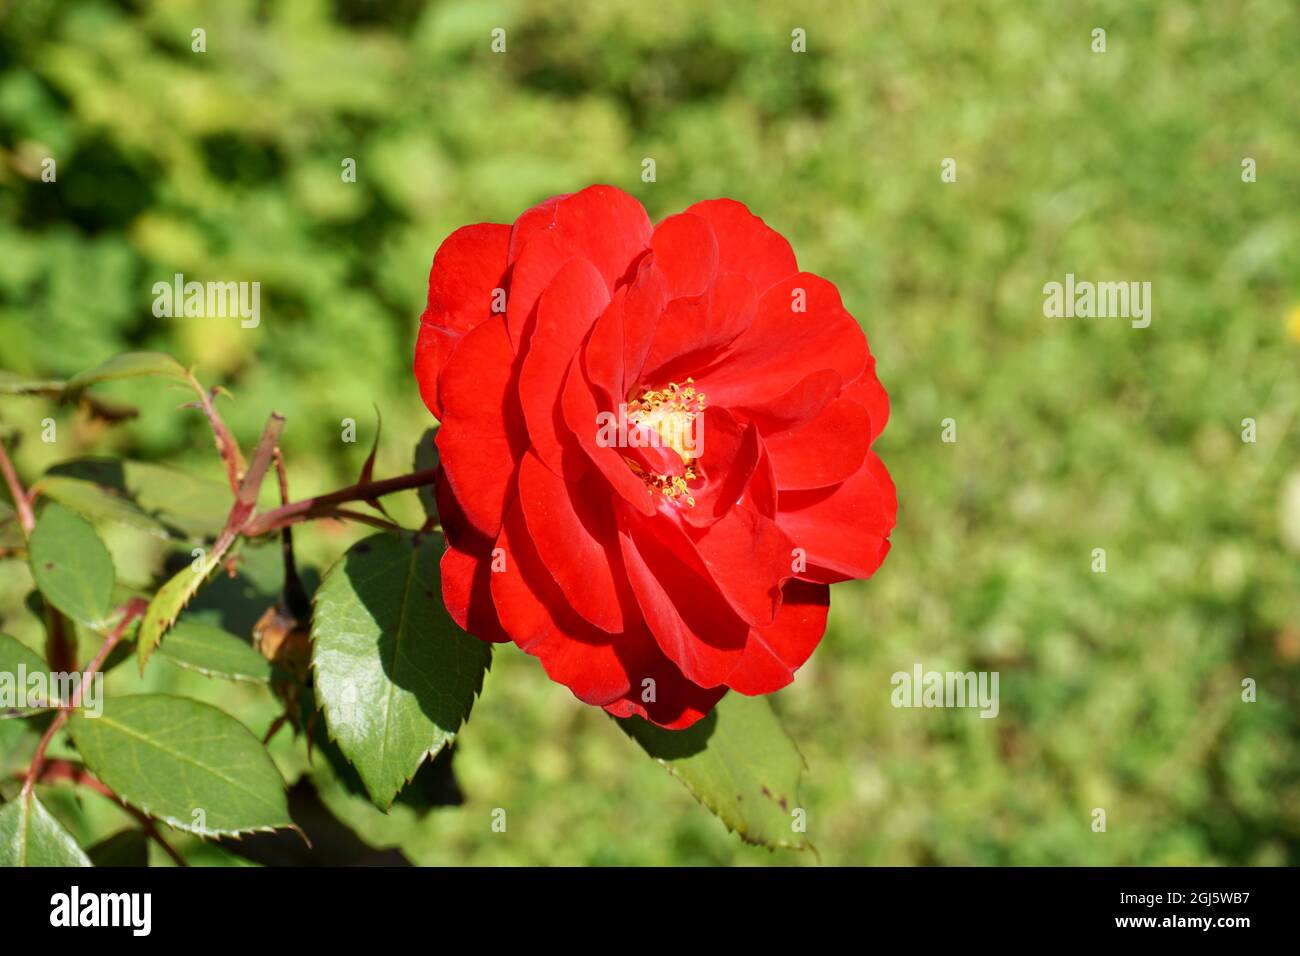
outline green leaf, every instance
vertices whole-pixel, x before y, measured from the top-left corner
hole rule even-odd
[[[64,382],[57,380],[39,380],[26,378],[11,372],[0,370],[0,394],[55,396],[61,394],[64,388]]]
[[[223,527],[230,507],[230,492],[227,483],[159,464],[89,457],[56,464],[32,486],[31,492],[60,502],[93,520],[112,520],[158,535],[187,540],[215,537]]]
[[[58,399],[66,401],[81,398],[82,392],[74,393],[67,392],[67,382],[50,379],[39,380],[25,378],[0,369],[0,395],[33,396]],[[138,410],[131,406],[101,399],[85,402],[86,409],[97,419],[112,423],[136,417]]]
[[[27,543],[16,512],[10,505],[4,502],[0,502],[0,557],[6,553],[25,549]]]
[[[197,671],[205,675],[246,682],[267,683],[271,680],[272,669],[270,663],[247,642],[220,627],[200,621],[183,620],[177,623],[159,648],[159,654],[180,666]]]
[[[417,547],[405,536],[378,534],[356,544],[327,572],[315,597],[313,624],[313,660],[316,694],[322,704],[331,737],[356,768],[374,802],[385,810],[427,757],[449,744],[468,715],[490,661],[490,646],[464,633],[451,619],[442,604],[438,565],[443,543],[439,535],[424,535]]]
[[[92,865],[74,839],[32,793],[25,797],[20,793],[16,799],[0,808],[0,867],[86,867]]]
[[[48,710],[25,719],[0,720],[0,777],[11,780],[25,774],[29,768],[32,755],[39,740],[53,720],[56,711]]]
[[[128,352],[116,355],[90,370],[77,374],[65,384],[65,396],[72,396],[92,385],[107,381],[146,376],[159,376],[187,383],[191,381],[188,371],[168,354],[160,352]]]
[[[87,854],[95,867],[148,867],[148,846],[146,834],[140,829],[128,829],[113,834],[88,849]]]
[[[38,654],[11,636],[0,633],[0,719],[11,717],[23,717],[42,712],[44,708],[10,706],[25,696],[26,675],[33,673],[48,674],[48,665]],[[15,700],[8,700],[10,686],[14,692]]]
[[[30,539],[28,557],[34,579],[43,596],[55,607],[70,618],[93,628],[102,628],[111,615],[115,573],[110,553],[91,525],[74,512],[57,503],[49,503],[44,507]]]
[[[621,727],[745,842],[771,847],[804,848],[808,842],[793,827],[799,821],[797,791],[805,762],[765,698],[728,693],[710,714],[686,730],[668,731],[638,717],[617,720]]]
[[[185,566],[162,586],[151,601],[140,624],[137,636],[137,653],[141,675],[149,658],[167,631],[171,628],[180,613],[211,574],[220,564],[226,549],[215,547],[193,562]]]
[[[268,608],[281,598],[285,578],[283,553],[278,536],[269,535],[262,539],[240,542],[240,552],[234,577],[224,572],[215,574],[193,599],[179,619],[178,626],[188,621],[200,621],[239,636],[246,642],[256,629]],[[298,571],[308,594],[313,593],[320,580],[320,574],[309,565],[299,564]],[[159,646],[165,648],[169,636]]]
[[[68,729],[84,761],[91,771],[126,803],[174,827],[203,836],[232,835],[292,826],[283,781],[272,759],[257,738],[239,721],[209,704],[169,695],[138,695],[107,699],[99,717],[78,710],[68,722]]]
[[[41,496],[60,503],[91,520],[111,521],[133,527],[162,538],[170,537],[168,529],[129,499],[101,486],[75,479],[58,476],[45,476],[33,486]]]

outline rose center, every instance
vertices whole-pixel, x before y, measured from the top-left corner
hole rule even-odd
[[[652,492],[657,491],[672,500],[680,500],[691,507],[695,502],[687,486],[698,476],[693,465],[702,453],[702,420],[706,396],[695,388],[691,377],[682,384],[671,382],[661,388],[645,389],[627,405],[627,418],[629,423],[650,431],[657,440],[655,444],[672,450],[681,459],[684,469],[681,475],[652,474],[632,462],[632,468],[640,474]]]

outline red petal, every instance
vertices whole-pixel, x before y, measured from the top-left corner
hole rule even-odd
[[[765,435],[765,443],[772,458],[778,488],[784,490],[817,488],[840,483],[854,474],[861,467],[871,441],[872,422],[866,410],[859,403],[847,398],[838,398],[808,422],[793,428]]]
[[[685,464],[677,453],[661,441],[658,433],[646,427],[629,423],[627,430],[627,443],[616,446],[625,460],[636,463],[645,474],[677,477],[685,474]],[[640,443],[634,445],[634,440]]]
[[[616,717],[640,716],[668,729],[684,729],[708,714],[728,689],[724,686],[706,689],[689,681],[648,635],[637,635],[635,640],[620,640],[618,649],[630,678],[630,689],[621,699],[605,705],[605,709]],[[645,700],[651,694],[654,700]]]
[[[442,417],[437,394],[437,379],[443,366],[461,337],[490,315],[494,291],[504,285],[510,227],[502,224],[484,223],[462,227],[447,237],[436,252],[430,270],[426,309],[421,317],[421,326],[416,349],[415,370],[422,397],[436,417]]]
[[[495,289],[503,287],[511,227],[503,224],[484,223],[462,227],[451,234],[435,253],[430,273],[427,303],[429,319],[433,324],[464,334],[490,316]]]
[[[517,347],[521,341],[540,295],[565,263],[575,257],[588,260],[603,277],[611,293],[619,280],[624,278],[648,245],[653,230],[645,210],[635,198],[613,187],[596,185],[569,196],[543,204],[542,208],[524,214],[511,241],[511,273],[507,315],[510,340]]]
[[[745,404],[731,406],[734,412],[757,423],[762,433],[766,434],[794,427],[814,417],[842,393],[842,379],[838,373],[829,368],[810,373],[787,391]]]
[[[790,581],[785,584],[781,609],[775,621],[768,627],[751,630],[744,655],[726,682],[732,689],[747,695],[765,694],[778,690],[792,682],[796,671],[808,658],[824,635],[829,605],[829,586],[800,581]]]
[[[781,492],[777,523],[806,554],[808,567],[802,578],[828,583],[870,576],[882,562],[889,547],[888,536],[895,523],[897,500],[893,484],[883,464],[873,452],[868,452],[862,468],[850,478],[836,486],[809,491]]]
[[[609,294],[601,275],[584,259],[573,259],[561,268],[540,298],[536,311],[537,321],[524,351],[519,381],[519,397],[532,446],[551,469],[559,471],[562,451],[560,430],[567,437],[567,427],[557,431],[556,418],[560,416],[559,397],[567,371],[592,324],[609,302]]]
[[[591,481],[570,484],[547,468],[531,451],[524,457],[519,473],[519,498],[529,534],[544,565],[573,609],[594,626],[613,634],[625,630],[624,614],[620,598],[620,583],[624,600],[630,599],[616,542],[617,530],[609,500],[593,489]]]
[[[508,252],[508,261],[511,265],[517,260],[527,242],[538,232],[546,229],[554,220],[555,210],[559,203],[570,198],[573,194],[567,193],[551,197],[525,211],[516,219],[511,228]]]
[[[445,480],[445,476],[440,474],[436,487],[438,509],[446,534],[447,546],[440,563],[443,600],[450,615],[463,630],[485,641],[500,642],[509,640],[498,619],[490,590],[490,582],[493,541],[475,533],[465,520]]]
[[[725,347],[737,339],[753,322],[757,301],[749,279],[734,273],[721,274],[706,294],[675,299],[668,303],[659,318],[650,349],[638,380],[645,387],[659,387],[670,381],[683,381],[716,360]]]
[[[774,283],[798,272],[795,256],[787,240],[751,213],[743,204],[731,199],[716,199],[693,204],[685,212],[704,219],[710,224],[716,237],[719,250],[718,272],[736,272],[747,276],[760,294]]]
[[[491,573],[491,555],[481,556],[461,551],[449,544],[440,562],[443,599],[450,616],[466,632],[484,641],[502,642],[511,640],[501,626],[491,595],[490,585]]]
[[[505,333],[503,317],[498,316],[477,326],[463,338],[443,371],[440,381],[440,397],[446,415],[436,437],[441,463],[452,491],[470,523],[487,537],[494,537],[499,529],[512,477],[527,441],[517,404],[513,367],[514,356]]]
[[[459,334],[422,321],[417,337],[414,361],[414,372],[422,399],[434,416],[441,420],[443,412],[438,396],[438,384],[441,371],[460,339]]]
[[[808,273],[799,273],[771,286],[760,298],[753,323],[734,343],[714,369],[696,375],[696,385],[707,394],[710,403],[734,407],[761,402],[796,386],[813,373],[829,369],[838,373],[843,382],[854,382],[865,369],[868,355],[865,336],[852,316],[843,307],[838,291],[830,282]],[[798,289],[805,293],[806,312],[793,312]]]
[[[794,544],[772,519],[764,517],[748,507],[742,505],[733,508],[718,521],[703,529],[687,529],[711,580],[733,608],[746,623],[761,627],[772,622],[780,605],[781,583],[792,576],[791,563]]]
[[[619,511],[620,543],[626,571],[638,603],[659,646],[689,680],[703,687],[715,687],[723,683],[742,655],[749,628],[710,584],[691,570],[678,554],[669,548],[644,526],[646,522],[630,512]]]
[[[568,687],[583,702],[603,706],[615,716],[641,715],[662,726],[680,730],[706,715],[726,691],[726,687],[705,690],[687,680],[663,654],[638,620],[638,630],[613,636],[592,628],[569,610],[562,595],[548,576],[517,508],[510,510],[497,543],[506,550],[506,570],[492,576],[493,594],[520,647],[540,660],[550,678]],[[644,701],[647,678],[653,681],[654,701]]]
[[[671,296],[678,297],[701,295],[708,289],[717,272],[718,260],[718,246],[713,231],[705,220],[686,213],[668,217],[654,229],[650,245],[657,265],[666,279]]]
[[[597,321],[584,351],[584,365],[591,382],[603,393],[610,406],[625,400],[643,366],[662,313],[668,300],[667,284],[655,263],[653,255],[648,255],[640,262],[635,278],[628,286],[620,288],[610,306]]]
[[[717,521],[734,505],[744,492],[758,463],[761,448],[757,427],[744,428],[726,409],[710,406],[705,411],[699,434],[702,447],[696,466],[701,481],[690,490],[697,504],[681,511],[682,518],[689,524],[702,527]]]
[[[748,484],[743,500],[765,517],[775,519],[778,511],[778,490],[776,485],[774,469],[765,445],[760,442],[759,459]]]
[[[569,687],[586,704],[601,705],[611,703],[625,695],[631,687],[630,679],[614,647],[615,637],[591,626],[568,607],[567,603],[539,557],[525,525],[521,509],[514,505],[508,512],[496,544],[505,554],[505,570],[492,574],[491,591],[503,628],[521,649],[539,659],[550,678]]]
[[[613,490],[639,512],[647,516],[656,513],[657,505],[646,484],[633,473],[618,449],[599,445],[597,439],[599,409],[590,385],[579,363],[574,363],[570,368],[561,400],[562,411],[565,423],[585,454],[599,470]]]
[[[861,404],[867,410],[871,423],[871,438],[873,442],[883,430],[888,420],[890,408],[888,395],[875,374],[875,360],[872,356],[868,362],[868,366],[859,379],[844,389],[843,396]]]

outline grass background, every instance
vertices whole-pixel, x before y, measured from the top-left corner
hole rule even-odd
[[[1292,2],[839,2],[771,3],[295,0],[7,2],[0,6],[0,369],[67,376],[126,348],[164,348],[235,393],[224,414],[248,448],[272,407],[288,416],[285,444],[295,496],[352,481],[373,437],[375,405],[385,418],[377,475],[405,472],[428,419],[408,371],[430,258],[443,236],[467,221],[508,221],[544,197],[604,181],[633,192],[657,220],[707,196],[739,198],[791,240],[802,267],[832,279],[867,332],[894,410],[878,448],[899,486],[900,514],[892,554],[873,581],[835,586],[828,635],[795,684],[774,699],[808,761],[801,799],[822,864],[1300,864],[1300,470],[1295,441],[1300,398],[1300,11]],[[817,863],[817,856],[744,847],[598,712],[581,706],[518,650],[501,648],[456,755],[463,807],[380,814],[339,788],[322,787],[328,807],[366,840],[426,863]],[[0,406],[2,426],[23,436],[18,466],[30,478],[54,461],[91,451],[178,461],[215,476],[220,471],[198,415],[173,410],[181,398],[145,381],[114,390],[142,407],[141,419],[112,432],[31,399]],[[934,670],[998,669],[1001,715],[893,709],[888,677],[917,663]],[[262,326],[244,331],[235,320],[153,318],[151,285],[178,272],[189,278],[262,282]],[[1044,319],[1041,287],[1065,276],[1152,282],[1155,320],[1143,331],[1120,319]],[[155,669],[151,681],[221,702],[260,732],[275,712],[266,694]],[[39,643],[22,564],[0,564],[0,629]],[[117,809],[61,794],[56,808],[90,839],[123,824]],[[323,568],[357,532],[321,525],[298,535],[305,561]],[[114,537],[147,579],[160,559]],[[231,862],[224,850],[180,841],[196,862]],[[275,751],[288,777],[307,770],[282,736]],[[37,440],[47,414],[60,424],[56,444]],[[58,183],[39,181],[43,157],[57,158]],[[358,422],[357,444],[339,441],[342,418]],[[494,807],[508,809],[508,833],[491,832]],[[340,182],[342,158],[356,159],[358,182]],[[507,53],[489,51],[494,27],[507,30]],[[1258,182],[1242,183],[1242,158],[1257,160]],[[1258,681],[1258,702],[1241,701],[1242,678]],[[207,53],[190,51],[193,28],[206,29]],[[807,54],[791,52],[792,29],[806,30]],[[1092,808],[1107,810],[1107,833],[1092,832]],[[1241,441],[1242,419],[1257,420],[1258,442]],[[957,182],[939,179],[945,157],[957,159]],[[939,440],[944,418],[956,420],[957,443]],[[1090,572],[1097,547],[1107,549],[1107,573]],[[645,157],[656,160],[657,182],[640,181]],[[1091,52],[1096,27],[1107,30],[1107,52]]]

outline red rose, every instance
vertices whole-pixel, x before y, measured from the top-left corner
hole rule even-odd
[[[582,700],[622,717],[637,713],[665,727],[685,728],[706,714],[729,688],[751,696],[788,685],[824,634],[831,582],[871,576],[888,551],[897,503],[890,476],[871,448],[889,414],[864,334],[827,280],[799,271],[790,244],[735,200],[703,201],[653,227],[638,201],[612,186],[593,186],[530,208],[512,225],[466,225],[447,238],[434,257],[414,362],[423,400],[441,422],[439,504],[448,547],[441,564],[445,604],[462,628],[486,641],[512,640]]]

